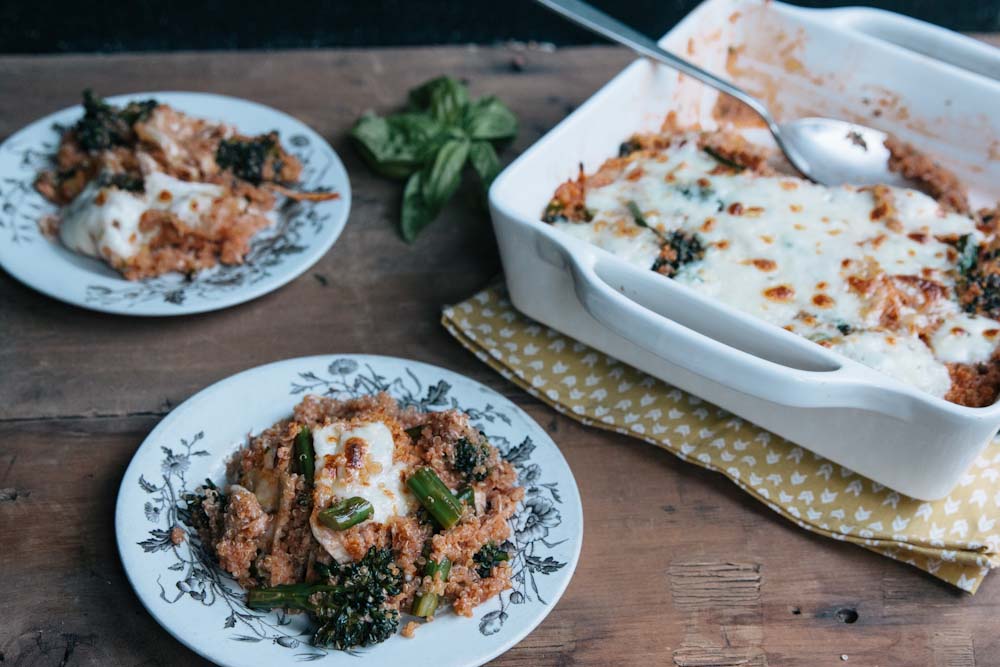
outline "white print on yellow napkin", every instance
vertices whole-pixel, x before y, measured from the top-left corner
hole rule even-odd
[[[762,502],[806,530],[853,543],[921,569],[973,594],[991,568],[1000,567],[1000,442],[993,442],[969,469],[951,495],[942,501],[924,502],[906,497],[776,436],[525,317],[514,309],[502,287],[493,287],[443,311],[443,324],[459,341],[506,378],[576,420],[647,441],[693,463],[721,473]]]

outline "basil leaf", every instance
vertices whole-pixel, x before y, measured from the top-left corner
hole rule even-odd
[[[492,182],[498,174],[500,170],[500,162],[495,150],[490,142],[485,141],[476,141],[471,144],[469,155],[470,162],[482,181],[484,190],[488,190]]]
[[[422,180],[422,190],[423,198],[432,209],[440,209],[454,193],[460,184],[462,170],[468,157],[470,149],[470,142],[466,139],[450,139],[443,144],[437,153],[427,175]]]
[[[409,95],[411,105],[419,110],[428,111],[438,121],[447,124],[453,124],[460,121],[469,103],[468,91],[464,85],[449,77],[439,77],[428,82],[419,87],[412,90]]]
[[[419,169],[433,153],[445,133],[444,127],[432,117],[419,113],[401,113],[383,118],[370,113],[361,117],[352,129],[351,134],[364,158],[375,171],[390,178],[404,179]]]
[[[423,196],[423,186],[424,172],[419,171],[412,174],[406,184],[403,196],[400,225],[402,236],[408,242],[413,242],[422,229],[428,225],[436,216],[438,211],[432,210],[427,204]]]
[[[384,117],[369,113],[360,118],[352,129],[351,135],[363,157],[376,172],[388,177],[407,180],[401,207],[401,232],[406,241],[413,241],[425,226],[435,219],[460,185],[465,163],[470,160],[486,191],[500,170],[500,163],[492,142],[512,138],[517,132],[517,122],[510,110],[493,96],[471,102],[466,86],[457,80],[442,76],[413,89],[409,94],[409,105],[405,111]]]
[[[517,120],[513,113],[495,97],[484,97],[468,106],[464,123],[465,130],[471,138],[493,140],[508,139],[514,137],[517,132]]]

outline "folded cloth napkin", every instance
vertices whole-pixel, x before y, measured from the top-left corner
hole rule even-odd
[[[991,568],[1000,567],[1000,440],[994,441],[974,463],[948,498],[934,502],[922,502],[900,494],[810,452],[737,417],[527,318],[514,309],[503,286],[491,286],[466,301],[444,309],[442,323],[454,337],[500,374],[564,414],[583,423],[645,440],[691,463],[720,473],[758,500],[802,528],[833,538],[848,541],[920,569],[973,594]]]

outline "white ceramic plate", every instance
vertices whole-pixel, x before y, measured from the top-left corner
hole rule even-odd
[[[326,253],[344,228],[350,207],[351,197],[349,178],[337,154],[317,133],[299,121],[280,111],[246,100],[210,94],[179,92],[152,92],[110,97],[109,102],[120,105],[131,100],[153,98],[194,116],[223,121],[249,135],[278,130],[283,145],[304,163],[302,182],[305,189],[328,188],[340,193],[340,199],[284,206],[279,203],[276,224],[256,234],[244,265],[222,266],[200,272],[190,281],[177,273],[140,281],[128,281],[101,261],[78,254],[41,235],[37,220],[57,209],[38,194],[32,186],[39,170],[47,166],[60,138],[54,125],[71,125],[83,114],[80,105],[65,109],[37,121],[11,136],[0,147],[0,266],[23,283],[54,298],[83,307],[106,312],[144,316],[180,315],[214,310],[244,302],[281,287],[303,273]]]
[[[247,667],[289,664],[299,659],[323,664],[422,665],[457,667],[480,665],[514,646],[544,619],[564,591],[576,567],[582,540],[582,511],[578,490],[568,465],[546,432],[519,408],[489,388],[450,371],[414,361],[368,355],[307,357],[274,363],[242,372],[203,390],[176,408],[155,428],[136,453],[123,478],[116,507],[116,533],[120,554],[129,580],[146,608],[165,629],[194,651],[221,665]],[[308,621],[302,617],[246,609],[242,588],[210,562],[190,536],[177,547],[170,540],[171,526],[182,524],[179,498],[208,478],[220,485],[224,480],[226,460],[247,438],[290,414],[294,405],[307,393],[347,397],[386,391],[402,403],[423,410],[462,409],[514,466],[528,495],[512,521],[514,588],[480,605],[471,620],[446,610],[409,640],[398,635],[375,647],[349,653],[319,649],[309,644]]]

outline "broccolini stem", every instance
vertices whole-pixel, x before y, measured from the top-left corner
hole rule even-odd
[[[411,475],[407,482],[410,489],[425,508],[443,529],[449,529],[455,526],[460,519],[463,512],[462,505],[431,468],[423,467]]]
[[[373,513],[373,507],[371,503],[362,497],[352,497],[340,501],[321,511],[318,515],[318,520],[324,525],[332,530],[343,531],[372,517]]]
[[[710,146],[705,146],[703,149],[706,153],[719,162],[737,171],[744,171],[747,167],[726,157]]]
[[[296,436],[294,444],[298,472],[306,477],[308,484],[313,483],[315,464],[311,429],[307,426],[303,425]]]
[[[428,592],[417,595],[412,606],[412,615],[425,618],[432,616],[436,610],[439,604],[440,596],[436,593]],[[424,575],[443,582],[447,581],[450,573],[451,563],[449,559],[445,557],[439,563],[433,560],[428,560],[424,570]]]
[[[475,508],[475,491],[470,485],[462,488],[459,492],[454,495],[459,502],[466,504],[471,507]]]
[[[630,200],[625,204],[633,217],[635,223],[639,226],[648,229],[658,236],[661,240],[666,241],[664,234],[657,229],[649,225],[640,209],[635,201]]]
[[[309,601],[310,596],[318,592],[339,591],[341,587],[325,585],[289,584],[270,587],[253,589],[248,592],[247,599],[247,607],[254,609],[265,609],[280,608],[306,610],[311,610],[313,606]]]

